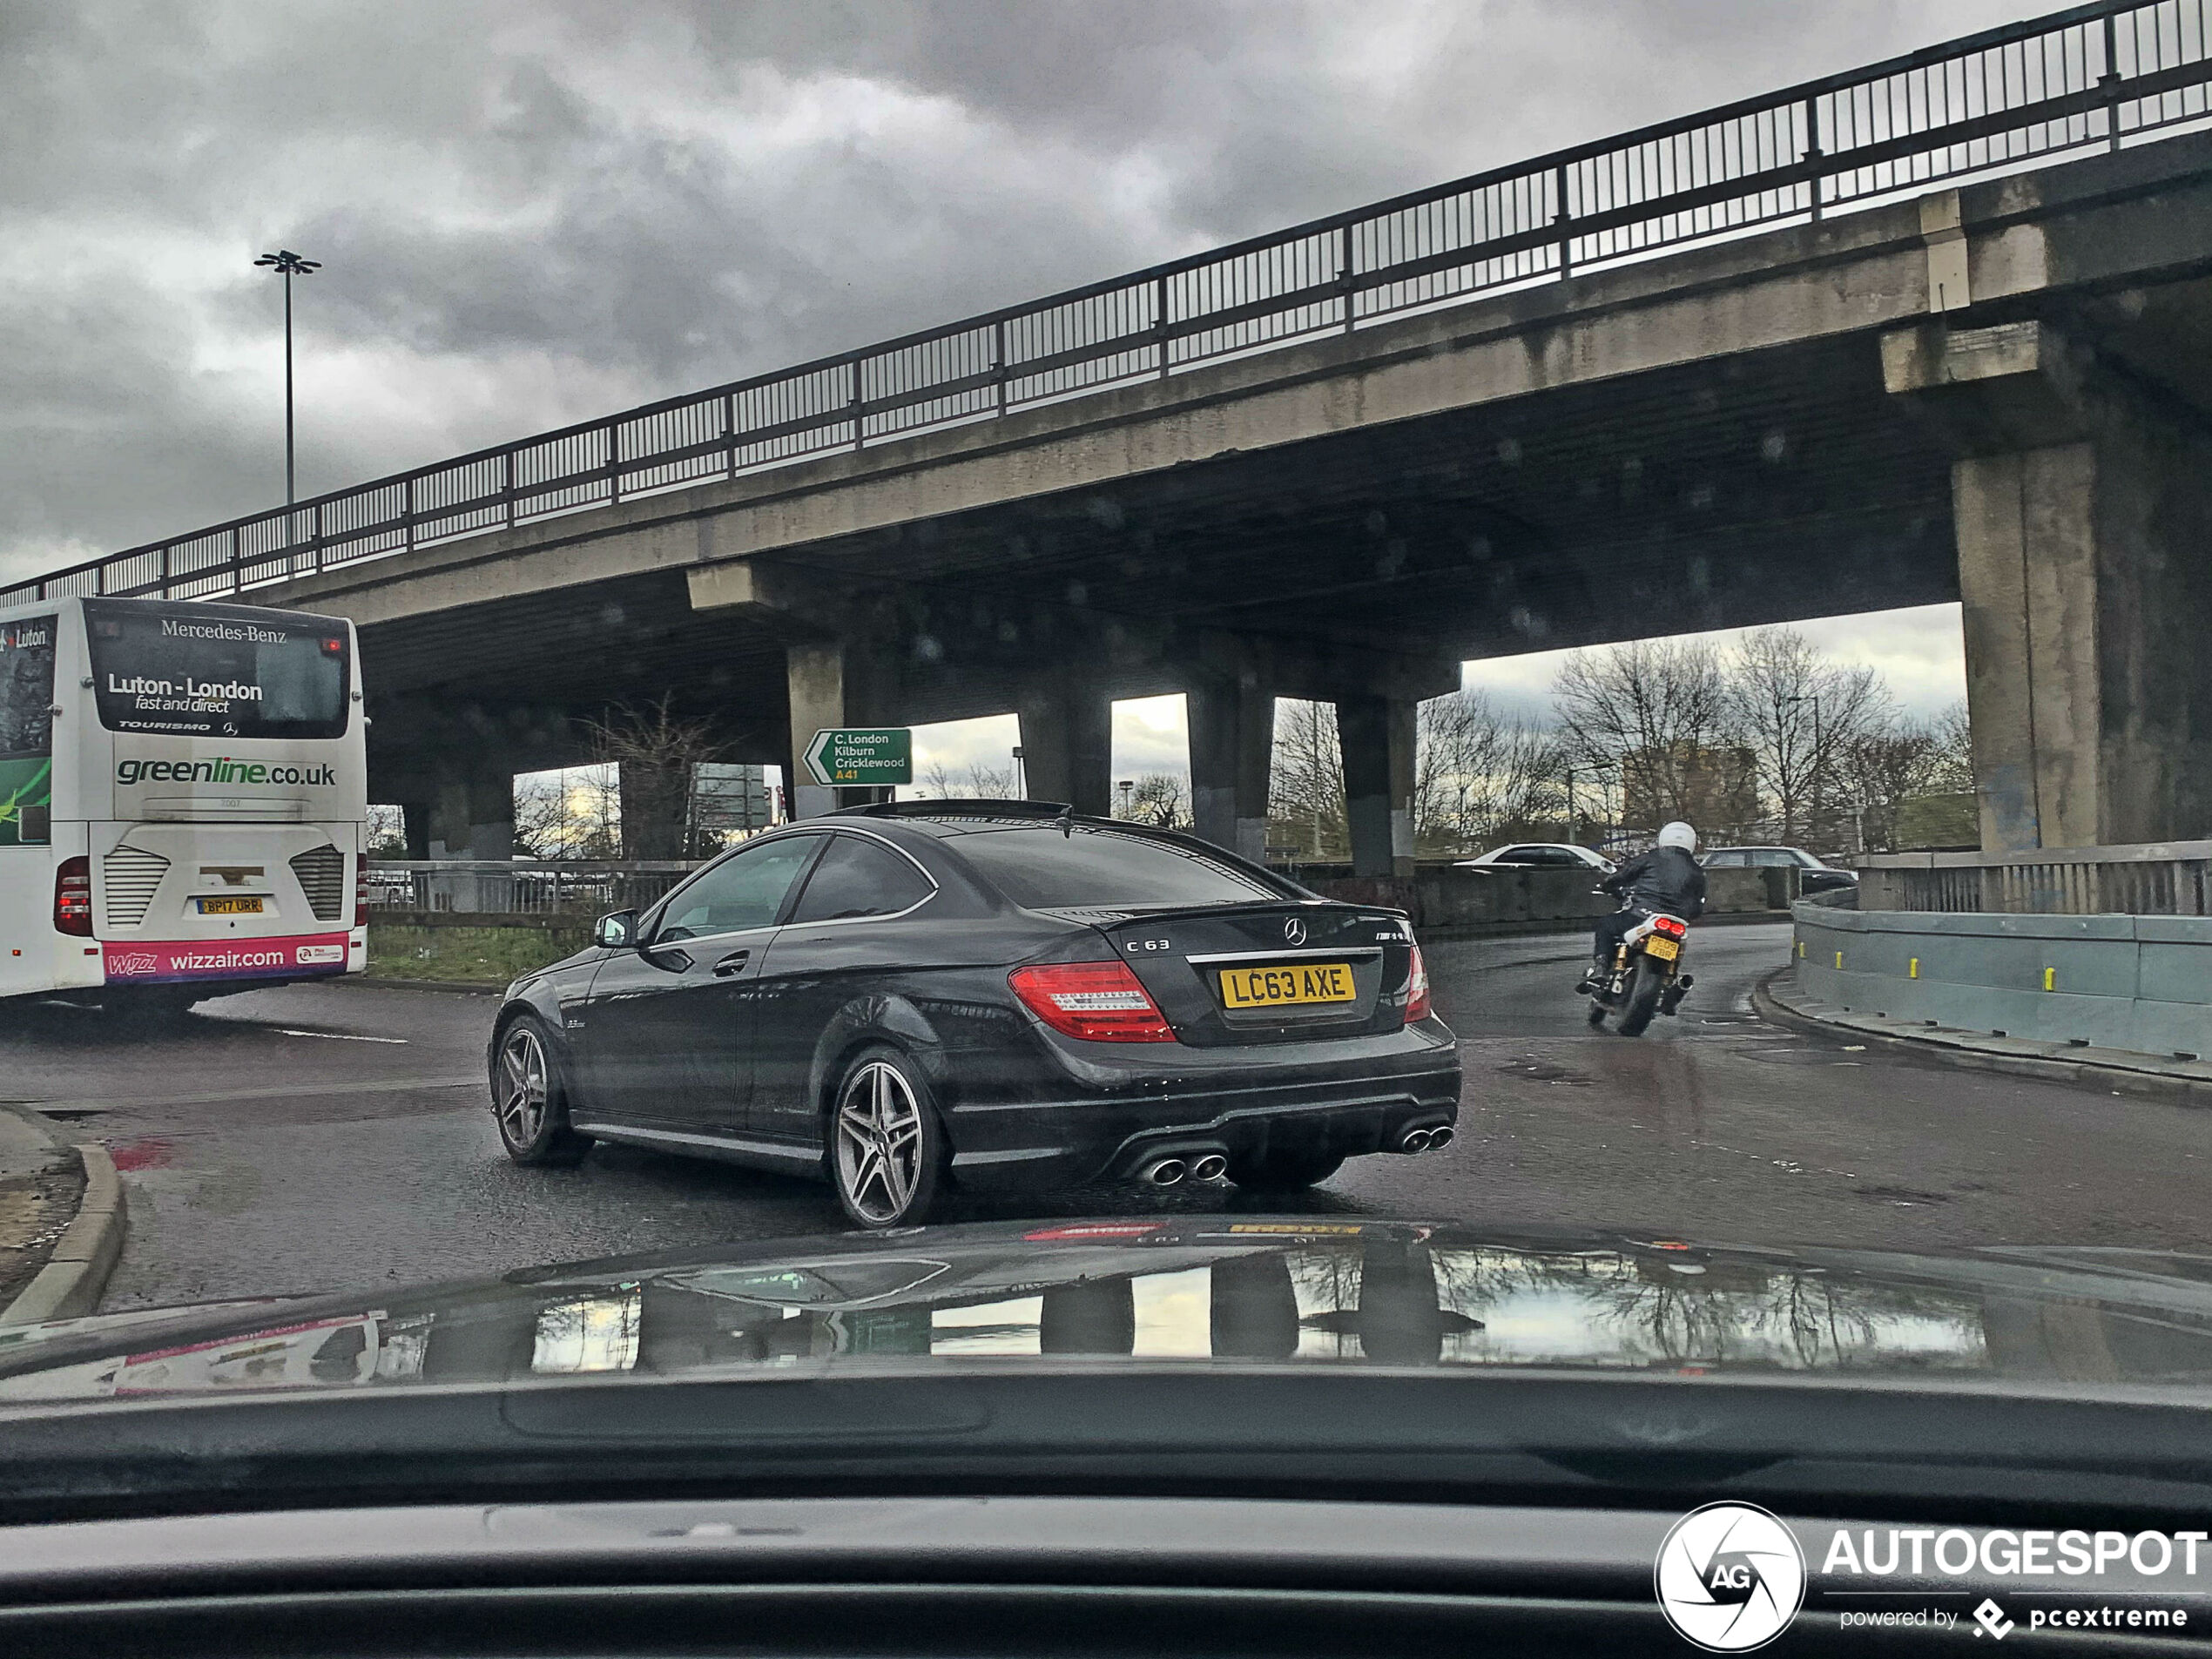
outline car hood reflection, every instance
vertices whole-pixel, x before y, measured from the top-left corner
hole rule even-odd
[[[2054,1380],[2073,1385],[2212,1382],[2212,1258],[2107,1250],[1993,1250],[1945,1256],[1725,1248],[1686,1240],[1497,1232],[1456,1225],[1211,1218],[968,1226],[795,1241],[524,1271],[498,1282],[383,1296],[368,1304],[325,1298],[153,1312],[0,1331],[0,1403],[626,1376],[658,1378],[1001,1364],[1487,1367],[1725,1373],[1835,1373],[1939,1381]]]

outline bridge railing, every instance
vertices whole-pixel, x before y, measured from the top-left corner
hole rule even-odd
[[[625,908],[643,908],[664,896],[699,864],[683,860],[572,860],[531,862],[456,860],[369,860],[362,871],[371,916],[410,913],[590,916]]]
[[[1328,334],[1792,219],[1811,219],[2076,150],[2110,145],[2212,116],[2206,0],[2101,1],[1529,160],[1042,300],[508,444],[110,556],[0,590],[0,604],[86,593],[208,597],[305,573],[968,422]]]
[[[2212,841],[2197,841],[1996,853],[1972,852],[1871,855],[1860,861],[1859,910],[2068,915],[2212,915]]]

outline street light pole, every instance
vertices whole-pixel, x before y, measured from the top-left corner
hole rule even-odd
[[[1789,697],[1784,701],[1786,706],[1794,706],[1799,704],[1810,703],[1812,709],[1814,749],[1807,784],[1811,800],[1808,812],[1817,810],[1818,778],[1824,758],[1820,705],[1820,699],[1817,694]]]
[[[311,275],[320,267],[321,262],[307,259],[287,249],[280,249],[276,253],[261,255],[253,261],[255,266],[273,269],[284,277],[285,333],[287,504],[290,508],[296,500],[294,421],[293,340],[292,277]],[[287,538],[292,529],[287,518]]]

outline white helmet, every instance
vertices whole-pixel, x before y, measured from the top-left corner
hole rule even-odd
[[[1657,846],[1664,847],[1676,847],[1694,854],[1697,846],[1697,836],[1693,827],[1686,822],[1676,820],[1669,822],[1659,830],[1656,840]]]

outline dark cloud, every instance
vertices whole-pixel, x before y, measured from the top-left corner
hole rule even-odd
[[[281,241],[327,261],[300,293],[301,482],[313,490],[948,319],[2000,21],[1995,0],[1791,8],[1681,0],[788,0],[788,3],[145,3],[0,0],[0,570],[21,572],[273,504],[281,483],[279,293],[249,260]]]

